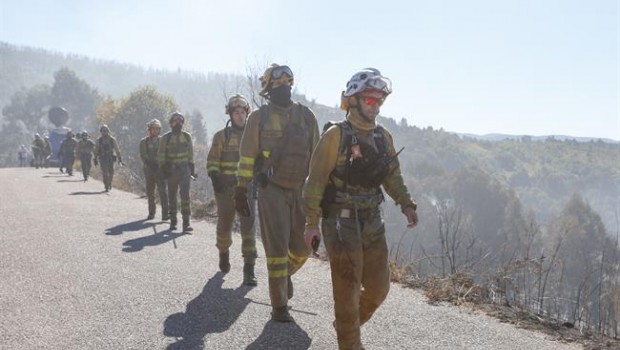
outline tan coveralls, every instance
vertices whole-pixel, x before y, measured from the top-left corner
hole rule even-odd
[[[239,159],[239,146],[244,129],[231,126],[218,131],[214,136],[207,158],[207,172],[212,176],[218,176],[224,186],[222,190],[215,192],[218,219],[216,229],[216,245],[220,253],[228,252],[232,242],[232,227],[236,212],[234,207],[233,190],[237,182],[237,170]],[[254,265],[257,255],[254,225],[255,219],[254,211],[255,203],[255,197],[250,183],[248,187],[248,197],[251,213],[250,217],[240,217],[240,226],[242,241],[242,255],[246,264]]]
[[[162,219],[169,217],[167,182],[164,178],[158,163],[157,154],[161,138],[160,136],[147,136],[140,141],[140,154],[143,164],[143,168],[145,176],[146,192],[148,200],[148,208],[149,216],[154,216],[156,211],[155,194],[155,189],[157,186],[161,205]]]
[[[348,161],[346,147],[342,150],[340,126],[332,126],[321,138],[312,156],[309,175],[304,188],[304,198],[307,208],[306,227],[311,228],[318,228],[319,218],[323,216],[321,227],[323,238],[330,260],[335,307],[336,327],[339,349],[361,349],[360,326],[369,320],[388,294],[390,277],[384,224],[379,209],[379,205],[383,198],[380,188],[366,188],[348,185],[346,191],[353,199],[335,201],[326,206],[326,212],[322,213],[321,204],[327,184],[335,187],[341,199],[344,190],[345,166]],[[381,186],[402,209],[413,204],[400,172],[400,166],[397,159],[390,164],[390,171]],[[370,145],[377,150],[374,133],[375,124],[363,121],[352,109],[349,118],[358,141]],[[391,134],[383,128],[388,155],[393,156],[395,152]]]
[[[267,164],[277,158],[277,164],[256,170],[262,173],[264,187],[258,187],[258,207],[260,218],[261,235],[267,262],[271,305],[275,308],[286,306],[288,301],[288,278],[301,268],[306,261],[310,253],[305,244],[303,238],[305,219],[301,194],[303,182],[307,174],[310,155],[318,140],[318,128],[316,119],[311,110],[297,103],[285,108],[270,103],[250,115],[241,141],[238,174],[238,186],[247,188],[255,174],[255,164],[261,155],[265,159],[261,163]],[[268,108],[268,117],[261,128],[261,116],[263,108]],[[286,136],[286,145],[281,144],[281,139]]]

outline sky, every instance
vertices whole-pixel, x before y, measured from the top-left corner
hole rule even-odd
[[[378,1],[278,0],[160,0],[138,1],[1,0],[0,5],[0,40],[8,43],[157,68],[203,72],[246,74],[248,67],[265,66],[272,62],[289,65],[294,72],[296,91],[329,107],[339,104],[341,92],[352,75],[365,67],[375,67],[393,81],[393,92],[382,107],[381,114],[399,121],[404,118],[412,125],[462,133],[484,134],[491,133],[596,137],[620,140],[620,24],[620,1],[616,0],[425,0]]]

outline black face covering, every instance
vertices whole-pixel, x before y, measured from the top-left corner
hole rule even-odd
[[[284,107],[288,106],[291,102],[291,86],[287,85],[281,85],[281,86],[271,89],[270,94],[269,92],[270,101],[276,105]]]
[[[180,124],[178,124],[176,125],[171,128],[173,133],[180,133],[182,128],[182,125]]]

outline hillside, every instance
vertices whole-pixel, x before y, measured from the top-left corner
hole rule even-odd
[[[415,276],[452,276],[464,273],[483,285],[489,298],[580,325],[607,334],[620,331],[614,315],[620,315],[618,272],[620,257],[617,240],[620,228],[620,143],[597,140],[582,142],[566,137],[506,137],[493,141],[410,125],[406,121],[380,117],[379,121],[392,133],[397,148],[406,147],[399,157],[406,183],[419,205],[420,225],[413,231],[405,229],[402,215],[389,198],[383,206],[391,259],[403,273]],[[96,114],[108,123],[119,141],[126,167],[119,169],[114,185],[139,193],[143,191],[142,168],[136,143],[144,134],[144,123],[154,117],[164,118],[170,107],[187,112],[190,128],[196,140],[196,167],[202,175],[191,187],[195,215],[207,215],[213,193],[204,173],[208,143],[203,127],[211,134],[223,127],[226,117],[223,110],[225,96],[240,90],[250,97],[257,93],[247,81],[256,81],[255,76],[249,77],[151,70],[135,66],[0,44],[0,105],[5,119],[0,135],[0,166],[15,166],[17,146],[31,143],[33,133],[50,127],[45,116],[51,104],[64,105],[73,115],[75,128],[97,130]],[[327,120],[342,120],[343,112],[296,95],[295,99],[308,105],[315,111],[321,127]]]

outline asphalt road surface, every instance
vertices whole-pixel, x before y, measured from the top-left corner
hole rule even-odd
[[[167,224],[157,221],[146,221],[147,201],[134,194],[115,190],[105,194],[101,181],[82,182],[79,176],[69,177],[53,169],[0,169],[0,349],[332,349],[336,349],[329,267],[326,262],[312,258],[294,277],[295,295],[290,303],[296,323],[284,324],[271,322],[265,263],[262,245],[258,246],[259,256],[256,271],[260,284],[253,289],[242,285],[242,264],[239,235],[235,233],[231,255],[232,271],[224,275],[218,271],[218,254],[215,244],[215,225],[205,222],[194,222],[194,235],[183,235],[169,232]],[[419,291],[393,285],[388,298],[369,323],[362,328],[363,343],[369,349],[579,349],[579,345],[556,342],[545,335],[517,328],[480,314],[448,305],[431,307]]]

